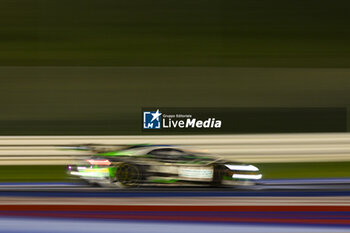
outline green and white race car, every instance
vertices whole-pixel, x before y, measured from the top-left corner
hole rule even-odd
[[[121,187],[125,188],[143,185],[206,185],[210,186],[241,185],[254,184],[256,180],[262,179],[262,175],[257,167],[249,164],[244,164],[216,158],[205,155],[175,146],[163,145],[143,145],[108,146],[98,145],[90,145],[74,147],[73,149],[91,151],[95,154],[88,158],[82,159],[81,163],[68,166],[68,173],[91,184],[97,184],[103,186]]]

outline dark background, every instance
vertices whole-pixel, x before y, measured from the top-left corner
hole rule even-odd
[[[349,1],[343,0],[328,1],[322,0],[307,0],[303,1],[287,0],[237,0],[166,0],[49,0],[2,0],[0,11],[1,65],[26,66],[24,65],[75,66],[202,66],[277,67],[339,67],[348,68],[350,64]]]
[[[348,107],[350,98],[350,28],[350,1],[282,0],[259,1],[255,0],[234,1],[230,0],[209,1],[203,0],[152,1],[136,0],[121,1],[111,0],[2,0],[0,10],[0,135],[71,134],[141,134],[141,108],[145,106],[194,107],[257,107],[261,108],[278,107]],[[284,128],[273,129],[268,125],[257,132],[280,132],[287,127],[283,122]],[[328,128],[337,124],[330,120]],[[251,123],[250,128],[256,130]]]

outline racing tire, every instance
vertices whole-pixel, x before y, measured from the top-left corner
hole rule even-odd
[[[213,178],[212,183],[211,181],[210,186],[215,187],[221,187],[222,185],[222,181],[224,172],[223,171],[223,167],[219,165],[215,165],[214,167]]]
[[[141,167],[138,166],[130,163],[121,163],[116,167],[115,180],[118,187],[125,188],[132,188],[137,187],[142,183],[143,179],[143,173]]]

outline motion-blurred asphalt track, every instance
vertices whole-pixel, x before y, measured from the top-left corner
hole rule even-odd
[[[350,232],[350,179],[298,179],[296,180],[264,180],[255,187],[242,187],[214,189],[189,187],[179,189],[174,187],[170,188],[149,187],[124,190],[101,188],[96,188],[74,183],[1,183],[0,188],[0,232],[32,233],[39,232],[68,233],[83,232],[165,232],[220,232]]]

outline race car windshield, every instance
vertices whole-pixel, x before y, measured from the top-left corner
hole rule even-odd
[[[149,152],[148,154],[151,155],[156,158],[165,159],[169,159],[188,160],[194,160],[198,159],[209,160],[213,160],[212,158],[206,157],[205,157],[177,149],[169,148],[164,148],[160,149],[156,149]]]

